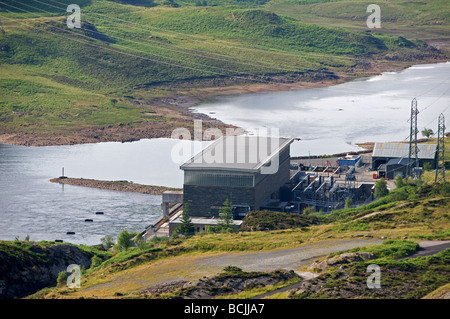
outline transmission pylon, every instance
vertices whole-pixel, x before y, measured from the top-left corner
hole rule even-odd
[[[436,171],[435,182],[437,182],[438,178],[439,172],[442,172],[442,178],[445,183],[445,146],[444,142],[445,134],[445,117],[442,112],[438,119],[438,139],[436,161]]]
[[[419,165],[418,152],[419,152],[417,144],[417,136],[418,132],[417,125],[417,116],[419,113],[417,106],[417,101],[415,97],[411,103],[410,131],[409,140],[409,149],[408,166],[409,170],[408,175],[410,176],[414,176],[419,179],[420,175],[419,170]],[[415,167],[413,170],[412,159],[415,163]]]

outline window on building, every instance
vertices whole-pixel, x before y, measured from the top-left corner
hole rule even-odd
[[[185,172],[184,184],[189,185],[197,185],[220,186],[243,187],[250,187],[254,186],[254,176],[250,175],[213,174],[211,173]]]

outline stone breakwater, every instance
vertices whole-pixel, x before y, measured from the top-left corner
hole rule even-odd
[[[62,177],[50,179],[50,182],[86,187],[96,188],[117,191],[143,193],[141,194],[161,195],[164,191],[179,190],[178,189],[162,186],[145,185],[141,184],[136,184],[132,182],[126,181],[106,181],[90,179],[76,178]]]

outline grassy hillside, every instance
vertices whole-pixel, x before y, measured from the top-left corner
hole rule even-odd
[[[365,252],[376,250],[381,257],[376,256],[374,260],[363,260],[347,263],[331,268],[320,277],[309,282],[303,283],[298,290],[290,294],[290,298],[297,299],[349,298],[366,299],[420,299],[442,286],[448,284],[450,269],[450,248],[435,255],[426,257],[409,258],[397,260],[388,255],[384,257],[382,253],[385,249],[388,253],[399,246],[406,246],[407,241],[403,242],[386,242],[378,246],[360,248]],[[366,284],[368,275],[367,270],[368,266],[374,264],[380,266],[380,289],[370,289]]]
[[[133,297],[130,293],[158,283],[177,279],[192,280],[203,275],[214,275],[217,271],[213,259],[227,254],[264,251],[279,251],[283,249],[324,242],[374,237],[385,240],[384,244],[355,249],[350,252],[368,252],[374,254],[379,264],[388,267],[409,267],[404,275],[419,281],[422,288],[416,293],[403,289],[401,296],[408,298],[420,297],[448,282],[448,266],[442,268],[440,258],[434,269],[435,259],[418,259],[414,261],[395,261],[395,259],[409,255],[418,249],[417,241],[428,240],[450,240],[450,219],[448,215],[450,208],[450,182],[432,185],[411,187],[407,186],[391,193],[388,197],[379,200],[369,205],[354,209],[340,210],[331,215],[320,218],[319,224],[293,226],[289,229],[257,231],[245,231],[237,233],[215,234],[200,234],[187,238],[179,238],[167,240],[156,239],[146,244],[123,251],[108,252],[110,257],[102,263],[91,267],[83,274],[82,289],[75,291],[63,287],[46,290],[34,296],[36,298],[76,298],[96,294],[105,298]],[[211,260],[211,266],[207,267],[203,261],[201,268],[196,263],[203,260]],[[394,280],[396,285],[402,281],[402,276],[385,280]],[[431,283],[427,288],[422,287],[422,279]],[[396,298],[395,290],[390,292],[388,297]],[[448,259],[448,252],[439,257]],[[353,266],[363,268],[364,262]],[[306,297],[311,295],[300,295],[296,297]],[[274,213],[274,219],[280,217]],[[310,292],[312,296],[319,292]],[[102,253],[104,260],[107,253]],[[431,265],[428,272],[425,268]],[[328,272],[332,275],[333,268]],[[121,294],[114,295],[118,290]],[[333,289],[340,285],[335,284]],[[436,274],[431,273],[436,269]]]
[[[21,241],[17,240],[12,242],[0,241],[0,299],[4,299],[21,298],[45,287],[55,285],[59,272],[64,271],[68,265],[75,263],[81,267],[89,267],[91,260],[94,255],[100,260],[109,253],[100,251],[94,247],[77,246],[68,244],[57,244],[50,242],[41,242],[37,243],[26,241]]]
[[[336,74],[355,76],[370,73],[373,66],[378,70],[382,64],[394,64],[404,66],[410,63],[444,58],[442,54],[428,48],[420,39],[384,35],[378,32],[368,32],[306,22],[269,6],[279,2],[258,0],[252,1],[218,0],[206,2],[186,1],[132,1],[83,0],[77,2],[81,7],[81,29],[69,29],[66,24],[68,0],[30,1],[17,0],[0,3],[0,133],[24,132],[29,134],[66,135],[85,129],[111,126],[154,127],[156,121],[171,124],[171,117],[152,109],[152,98],[177,94],[182,89],[185,95],[190,88],[237,84],[254,84],[289,83],[299,81],[319,81],[336,78]],[[413,10],[401,15],[413,15]],[[395,54],[396,62],[389,60]]]
[[[445,0],[422,1],[418,0],[409,1],[401,0],[377,2],[381,10],[381,21],[382,27],[381,32],[391,34],[401,34],[408,38],[429,39],[444,37],[448,37],[448,29],[450,22],[450,12]],[[312,22],[325,25],[351,28],[360,30],[366,28],[365,22],[370,13],[366,12],[368,5],[375,2],[363,0],[272,0],[265,5],[266,9],[279,14],[284,15],[307,22]]]

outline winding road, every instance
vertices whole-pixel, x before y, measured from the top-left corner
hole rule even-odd
[[[224,267],[231,265],[239,267],[246,271],[273,271],[278,269],[293,270],[306,280],[314,278],[317,274],[299,271],[299,267],[308,265],[318,258],[334,253],[351,249],[356,247],[369,246],[381,243],[385,240],[374,238],[350,238],[348,239],[329,239],[311,243],[305,243],[293,248],[279,248],[279,249],[248,252],[201,252],[167,258],[150,263],[146,263],[120,272],[109,275],[105,274],[100,283],[72,293],[70,298],[87,297],[108,298],[118,292],[123,293],[135,293],[154,285],[182,280],[196,280],[206,276],[213,276],[222,271]],[[410,257],[422,256],[435,253],[449,247],[450,241],[442,242],[420,242],[421,250]],[[296,286],[288,286],[284,290],[294,289]],[[278,290],[273,293],[282,292]]]
[[[450,241],[422,241],[424,242],[419,242],[419,250],[418,250],[414,253],[408,256],[402,258],[400,259],[421,257],[433,255],[440,252],[441,251],[450,248]]]

